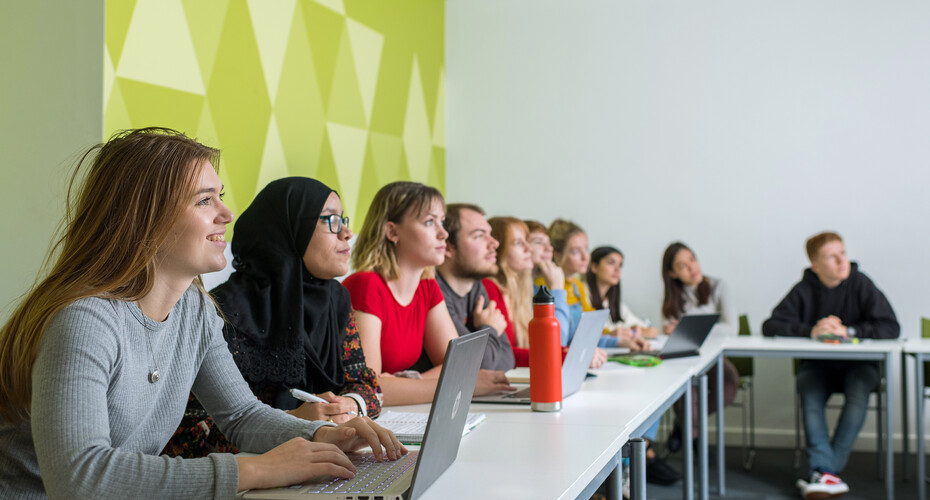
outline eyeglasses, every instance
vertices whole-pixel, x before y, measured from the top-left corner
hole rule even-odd
[[[319,220],[326,220],[329,228],[330,232],[336,234],[340,233],[343,227],[348,227],[349,223],[349,217],[344,217],[337,214],[332,214],[330,215],[323,215],[319,216]]]

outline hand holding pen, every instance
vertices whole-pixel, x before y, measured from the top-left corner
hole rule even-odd
[[[308,420],[317,420],[333,422],[338,424],[346,422],[357,416],[357,405],[353,399],[336,395],[331,392],[327,392],[316,395],[297,389],[290,389],[291,396],[305,403],[295,409],[287,412],[293,415]]]

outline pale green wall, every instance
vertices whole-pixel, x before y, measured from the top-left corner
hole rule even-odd
[[[241,212],[268,181],[289,175],[315,176],[340,192],[347,213],[358,230],[375,191],[387,182],[406,178],[445,188],[444,109],[444,1],[426,0],[114,0],[107,3],[106,54],[104,62],[105,136],[119,129],[162,125],[178,129],[224,151],[219,175],[226,186],[226,202],[235,213]]]
[[[63,212],[64,180],[79,151],[99,141],[102,125],[102,52],[104,20],[104,0],[34,0],[24,1],[2,0],[0,4],[0,156],[0,260],[0,321],[5,321],[15,299],[31,285],[42,262],[54,230]]]

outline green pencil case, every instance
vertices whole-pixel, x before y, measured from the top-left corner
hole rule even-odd
[[[649,367],[656,366],[662,363],[662,359],[655,356],[643,354],[634,354],[626,354],[608,357],[609,361],[614,361],[623,364],[636,367]]]

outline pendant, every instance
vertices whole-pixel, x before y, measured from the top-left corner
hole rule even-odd
[[[160,374],[158,370],[156,369],[149,374],[148,378],[151,384],[152,383],[156,383],[160,378]]]

